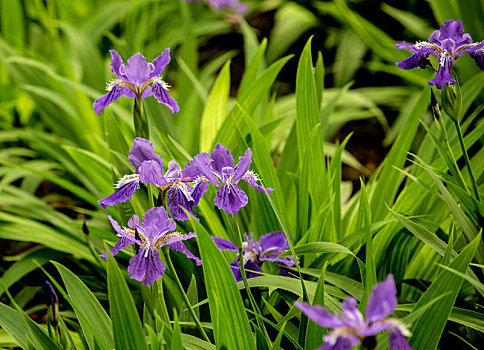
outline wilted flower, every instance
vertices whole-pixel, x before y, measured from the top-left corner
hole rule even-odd
[[[121,238],[119,241],[110,251],[112,255],[116,255],[120,250],[135,243],[135,248],[136,255],[129,260],[128,272],[131,278],[141,281],[143,285],[150,285],[163,275],[165,268],[164,264],[159,257],[159,253],[158,249],[163,246],[168,245],[171,249],[179,251],[195,261],[198,266],[202,263],[200,259],[192,254],[190,251],[181,241],[195,237],[195,233],[190,233],[183,235],[178,232],[170,232],[176,229],[175,222],[167,216],[169,215],[163,207],[154,207],[146,212],[143,216],[142,221],[142,226],[139,225],[139,218],[135,215],[128,221],[128,228],[122,227],[110,216],[108,217],[113,227]],[[106,258],[106,253],[99,256]]]
[[[265,193],[264,188],[256,183],[260,180],[256,174],[248,169],[252,162],[251,157],[252,153],[249,147],[244,156],[239,158],[239,163],[234,168],[234,159],[230,152],[222,144],[218,144],[211,154],[207,153],[201,153],[196,156],[194,160],[201,174],[214,184],[219,187],[215,200],[215,204],[219,209],[223,209],[229,214],[236,214],[241,207],[245,206],[248,202],[248,197],[240,188],[237,184],[240,180],[244,180],[250,185],[264,193]],[[271,187],[266,189],[269,195],[272,191]]]
[[[323,350],[352,350],[354,345],[373,343],[373,348],[376,347],[376,334],[389,329],[389,345],[392,350],[412,350],[405,337],[410,336],[410,333],[404,324],[397,319],[391,318],[387,318],[395,309],[397,304],[395,283],[392,275],[388,275],[385,281],[375,285],[370,295],[365,311],[365,319],[357,307],[357,302],[355,298],[349,297],[344,300],[341,305],[343,310],[341,317],[327,311],[324,307],[317,305],[311,306],[310,304],[302,302],[296,302],[295,305],[309,318],[316,323],[324,327],[333,329],[333,331],[324,336],[325,344],[318,349]]]
[[[429,42],[419,42],[414,45],[410,45],[405,42],[397,44],[398,49],[405,48],[414,54],[405,60],[396,63],[398,67],[406,70],[419,67],[422,58],[428,58],[430,54],[437,56],[439,61],[439,67],[438,72],[435,78],[428,82],[429,85],[435,85],[438,89],[442,89],[445,83],[455,84],[456,81],[451,77],[450,72],[452,66],[455,60],[465,53],[469,53],[475,60],[480,69],[484,71],[484,41],[479,43],[472,43],[471,37],[466,32],[464,35],[464,28],[460,21],[449,20],[442,24],[440,29],[433,32],[429,38]]]
[[[179,108],[176,102],[168,93],[169,85],[163,81],[161,76],[165,67],[170,61],[170,49],[166,48],[159,56],[154,59],[152,63],[147,63],[145,58],[141,53],[137,53],[128,59],[126,66],[118,53],[114,50],[110,50],[112,72],[117,78],[108,83],[107,89],[108,93],[100,97],[94,102],[93,107],[98,115],[104,108],[124,95],[129,98],[145,98],[152,95],[161,103],[168,107],[174,113],[178,112]]]
[[[281,254],[288,250],[289,246],[285,234],[281,231],[277,231],[266,234],[260,237],[258,242],[253,239],[253,234],[249,235],[245,234],[245,240],[242,244],[243,248],[243,264],[246,271],[246,277],[249,278],[257,277],[259,275],[256,271],[260,272],[263,261],[276,261],[280,263],[280,270],[282,275],[287,275],[287,271],[282,266],[295,266],[294,258],[288,257],[276,258]],[[220,250],[238,251],[237,247],[229,241],[218,237],[211,236]],[[239,269],[240,261],[240,257],[237,257],[234,261],[230,263],[234,276],[237,282],[242,281],[242,276]]]
[[[167,204],[173,217],[178,220],[189,220],[188,216],[180,206],[184,208],[193,215],[193,207],[196,206],[207,189],[208,185],[208,181],[196,181],[200,176],[200,172],[194,161],[189,162],[182,171],[179,165],[173,160],[169,162],[167,172],[163,176],[163,163],[160,156],[154,150],[152,143],[145,139],[141,138],[135,138],[132,147],[129,152],[129,160],[136,170],[136,173],[123,176],[115,186],[117,190],[111,195],[97,202],[104,208],[123,202],[131,198],[136,190],[139,189],[139,182],[156,185],[161,192],[166,191]],[[195,182],[195,189],[188,183],[193,181]]]

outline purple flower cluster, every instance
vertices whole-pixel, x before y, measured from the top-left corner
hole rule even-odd
[[[164,274],[165,266],[159,257],[159,253],[158,249],[163,246],[167,245],[172,249],[183,253],[189,258],[194,259],[197,265],[201,265],[202,261],[191,253],[189,249],[181,241],[195,237],[195,233],[190,233],[183,235],[178,232],[170,232],[175,230],[176,226],[175,222],[167,216],[169,215],[163,207],[154,207],[146,212],[143,216],[142,221],[142,226],[139,225],[139,218],[135,215],[128,221],[128,227],[121,227],[110,215],[108,217],[114,229],[121,238],[119,241],[110,251],[112,255],[116,255],[120,250],[134,244],[136,253],[134,257],[129,260],[128,272],[131,278],[141,281],[143,285],[151,285]],[[100,255],[107,259],[107,253]]]
[[[399,50],[405,48],[414,54],[410,57],[395,64],[401,68],[407,70],[422,66],[421,59],[427,59],[431,53],[439,58],[439,67],[438,72],[435,78],[428,82],[429,85],[435,85],[438,89],[442,89],[445,83],[455,84],[457,82],[451,77],[450,72],[455,60],[464,54],[468,53],[474,59],[481,70],[484,70],[484,41],[477,43],[473,43],[469,34],[465,33],[461,21],[448,20],[442,25],[440,29],[433,32],[429,38],[428,42],[423,41],[419,42],[414,45],[408,45],[405,41],[396,45]]]
[[[405,337],[410,336],[410,332],[402,322],[394,318],[387,318],[395,309],[397,304],[395,283],[392,275],[388,275],[385,281],[375,285],[370,295],[365,311],[365,319],[358,309],[356,299],[349,297],[342,302],[342,313],[341,317],[331,313],[323,307],[318,305],[311,306],[310,304],[302,302],[296,302],[295,305],[309,318],[316,323],[324,327],[333,329],[333,331],[324,336],[325,344],[318,350],[352,350],[354,345],[358,345],[362,342],[376,342],[375,335],[384,331],[389,330],[389,345],[392,350],[412,350]]]
[[[166,204],[175,220],[188,220],[189,218],[185,210],[195,217],[193,210],[207,190],[210,181],[219,187],[215,200],[216,205],[230,214],[236,214],[240,208],[246,205],[248,200],[246,195],[236,184],[242,179],[260,191],[270,193],[272,189],[265,189],[258,185],[258,177],[249,168],[251,161],[251,150],[247,149],[244,156],[240,158],[239,164],[234,167],[233,155],[223,146],[218,144],[211,154],[200,153],[182,169],[174,160],[169,162],[167,171],[163,174],[163,163],[160,156],[154,150],[152,143],[142,138],[135,138],[128,159],[135,169],[135,173],[123,176],[115,186],[117,190],[109,196],[97,202],[104,208],[124,202],[131,198],[136,190],[140,188],[140,183],[155,185],[166,198]],[[111,251],[114,256],[123,248],[135,244],[137,254],[130,261],[128,271],[131,277],[141,281],[146,285],[150,285],[163,274],[165,267],[159,257],[158,248],[167,244],[172,249],[181,251],[201,265],[200,260],[191,253],[180,241],[195,237],[195,232],[184,235],[174,232],[176,225],[163,207],[155,207],[146,212],[143,217],[143,223],[140,227],[138,216],[133,216],[128,223],[128,228],[122,227],[109,215],[110,223],[121,238]],[[282,232],[275,232],[261,238],[261,243],[254,242],[250,236],[246,250],[249,255],[257,251],[257,261],[272,260],[283,250],[289,248]],[[287,266],[293,266],[293,262],[286,258],[276,259]],[[248,260],[254,261],[254,257]]]
[[[276,261],[280,263],[280,270],[282,275],[289,275],[283,266],[295,266],[294,258],[288,257],[276,258],[281,254],[285,252],[289,249],[289,244],[283,231],[277,231],[261,236],[258,242],[254,240],[251,233],[248,237],[245,233],[245,242],[242,243],[243,249],[243,254],[242,259],[244,267],[246,270],[246,278],[258,277],[263,261]],[[238,251],[237,247],[229,241],[218,237],[211,236],[220,250],[234,251]],[[241,271],[239,270],[240,262],[240,257],[237,257],[234,261],[230,263],[234,276],[237,282],[242,281]]]
[[[140,188],[140,183],[155,185],[162,193],[166,192],[167,205],[170,209],[171,215],[177,220],[188,220],[189,218],[184,209],[194,216],[193,209],[199,202],[201,198],[206,192],[210,181],[219,187],[215,200],[216,206],[230,214],[236,214],[240,208],[246,205],[248,201],[247,196],[237,184],[242,179],[264,193],[264,188],[258,185],[258,176],[248,169],[251,163],[251,150],[247,149],[244,156],[240,158],[239,164],[234,167],[234,161],[230,152],[219,143],[211,154],[207,153],[200,153],[182,169],[173,159],[168,164],[168,169],[163,175],[163,163],[160,155],[157,155],[150,141],[142,138],[136,138],[130,151],[128,159],[135,169],[135,173],[123,176],[115,186],[116,190],[113,194],[97,202],[104,208],[124,202],[131,198],[136,190]],[[268,187],[265,191],[270,194],[273,190]]]
[[[180,166],[173,160],[168,163],[168,170],[163,175],[163,163],[160,156],[155,153],[152,143],[147,140],[142,138],[135,138],[133,146],[130,150],[128,159],[135,169],[135,174],[124,175],[115,186],[117,190],[114,193],[107,197],[97,202],[104,208],[126,201],[132,197],[134,193],[140,187],[139,182],[155,185],[162,192],[166,191],[167,205],[170,209],[171,215],[178,220],[188,220],[189,218],[183,208],[193,215],[193,207],[197,205],[203,195],[207,190],[208,182],[201,177],[201,173],[193,161],[189,162],[182,171]],[[193,186],[189,184],[192,182]]]
[[[239,181],[243,180],[253,187],[264,193],[270,194],[273,189],[269,188],[264,189],[262,186],[258,185],[259,178],[255,173],[249,170],[249,168],[252,162],[251,158],[252,154],[250,148],[247,149],[244,156],[239,158],[239,162],[235,167],[232,154],[222,144],[218,144],[211,154],[207,153],[200,153],[194,159],[196,165],[203,176],[219,188],[215,200],[215,204],[219,209],[223,209],[229,214],[235,215],[238,211],[248,203],[248,198],[238,185]]]
[[[124,95],[129,98],[145,98],[152,95],[161,103],[168,107],[173,113],[177,113],[179,110],[177,103],[168,93],[169,85],[162,80],[161,76],[165,67],[170,61],[170,49],[166,48],[159,56],[154,59],[152,63],[147,63],[145,58],[141,53],[137,53],[128,59],[126,66],[116,50],[110,50],[112,73],[116,75],[117,79],[112,80],[107,87],[108,93],[96,99],[93,105],[95,112],[100,115],[104,108]]]

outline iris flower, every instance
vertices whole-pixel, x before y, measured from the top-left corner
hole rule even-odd
[[[219,11],[225,8],[231,8],[238,12],[244,15],[247,11],[247,7],[243,4],[241,3],[237,0],[206,0],[215,11]]]
[[[163,163],[160,156],[154,150],[152,143],[145,139],[139,137],[134,139],[133,146],[130,150],[128,159],[135,169],[136,173],[123,176],[115,186],[116,190],[114,193],[107,197],[97,202],[105,209],[110,206],[126,201],[131,198],[136,190],[140,187],[139,183],[152,184],[156,186],[161,192],[166,191],[167,204],[173,217],[178,220],[188,220],[189,218],[181,206],[194,216],[193,207],[196,206],[207,189],[208,185],[208,181],[199,181],[201,177],[198,169],[194,161],[189,162],[182,171],[180,167],[174,160],[169,162],[167,172],[163,176]],[[194,182],[194,187],[190,186],[189,182]]]
[[[247,11],[247,6],[241,3],[237,0],[206,0],[206,1],[214,11],[220,11],[224,9],[225,8],[231,8],[240,13],[241,14],[245,14]],[[190,2],[197,3],[201,1],[199,0],[183,0],[186,2]]]
[[[324,327],[333,329],[333,331],[324,336],[325,344],[318,350],[351,350],[362,341],[366,344],[373,343],[371,348],[376,348],[376,334],[389,329],[389,345],[392,350],[412,350],[405,337],[410,336],[410,333],[404,324],[397,319],[391,318],[387,318],[395,309],[397,304],[395,283],[392,275],[388,275],[385,281],[375,285],[370,295],[365,311],[365,319],[358,309],[356,299],[351,297],[346,298],[342,303],[342,316],[340,317],[327,311],[324,307],[317,305],[312,306],[304,302],[296,302],[295,305],[309,318],[316,323]]]
[[[282,266],[295,266],[294,258],[288,257],[276,258],[281,254],[288,250],[289,246],[285,234],[281,231],[276,231],[261,236],[258,242],[254,240],[251,233],[248,237],[245,233],[245,240],[242,244],[243,248],[243,257],[242,257],[244,268],[252,271],[246,271],[246,277],[249,278],[257,277],[259,275],[256,271],[260,272],[263,261],[276,261],[280,263],[280,270],[282,275],[287,275],[287,271]],[[229,241],[218,237],[211,236],[220,250],[238,251],[237,247]],[[237,282],[242,281],[242,276],[239,269],[240,261],[240,257],[237,257],[230,265],[235,278]]]
[[[99,116],[104,108],[124,95],[129,98],[145,98],[152,95],[161,103],[168,107],[174,113],[178,112],[179,108],[176,101],[168,94],[169,85],[163,81],[161,76],[165,67],[170,61],[170,49],[166,48],[159,56],[154,59],[152,63],[147,63],[145,58],[141,53],[137,53],[128,59],[126,66],[117,51],[110,49],[112,73],[116,75],[117,79],[113,79],[107,86],[108,93],[96,99],[93,105],[95,111]]]
[[[437,56],[439,61],[439,68],[436,77],[428,82],[429,85],[435,85],[438,89],[442,89],[445,83],[455,84],[457,82],[451,77],[450,72],[455,60],[464,54],[469,53],[475,60],[480,69],[484,71],[484,41],[479,43],[473,43],[469,34],[465,33],[461,21],[448,20],[442,25],[440,29],[433,32],[429,38],[428,42],[423,41],[419,42],[414,45],[408,45],[405,41],[396,45],[399,50],[405,48],[414,54],[410,57],[395,64],[401,68],[407,70],[421,66],[421,60],[428,58],[430,54]]]
[[[248,184],[264,193],[270,194],[273,189],[269,188],[264,189],[262,186],[258,185],[259,178],[255,173],[249,170],[250,165],[252,162],[251,157],[252,153],[249,147],[245,152],[245,155],[239,158],[239,162],[235,167],[233,156],[227,148],[220,144],[217,145],[211,154],[207,153],[200,153],[194,159],[195,163],[203,176],[212,183],[219,187],[215,199],[215,204],[219,209],[223,209],[229,214],[235,215],[238,211],[248,203],[248,198],[244,191],[242,191],[238,185],[239,180],[245,180]]]
[[[195,233],[190,233],[183,235],[178,232],[170,232],[176,229],[175,222],[167,216],[169,215],[163,207],[154,207],[146,212],[143,216],[142,221],[142,226],[139,225],[139,218],[135,215],[128,221],[128,227],[121,227],[110,215],[108,217],[114,229],[121,238],[119,241],[110,251],[113,256],[117,254],[120,250],[135,243],[135,251],[136,255],[129,260],[128,272],[131,278],[141,281],[143,285],[151,285],[164,274],[165,266],[159,257],[159,253],[158,249],[163,246],[168,245],[172,250],[176,250],[183,253],[189,258],[193,259],[198,266],[202,263],[200,259],[192,254],[181,241],[195,237]],[[100,255],[106,259],[107,253]]]

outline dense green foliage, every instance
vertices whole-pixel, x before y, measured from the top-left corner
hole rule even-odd
[[[393,273],[398,291],[397,317],[410,326],[412,347],[417,350],[458,348],[476,349],[483,343],[484,247],[481,236],[484,204],[474,193],[469,171],[470,164],[482,200],[484,194],[483,105],[484,75],[467,56],[454,65],[462,96],[459,126],[441,109],[441,119],[434,118],[430,104],[430,70],[401,70],[394,64],[410,55],[395,47],[396,42],[424,40],[447,19],[460,19],[474,40],[484,40],[483,1],[434,0],[410,2],[397,9],[384,1],[248,1],[249,11],[245,19],[233,14],[212,12],[207,5],[172,0],[146,1],[20,1],[0,0],[0,248],[2,252],[0,294],[0,347],[32,349],[238,349],[315,349],[327,331],[307,319],[293,304],[297,299],[323,305],[332,312],[341,312],[340,301],[350,294],[364,306],[374,285]],[[166,164],[173,158],[183,166],[199,152],[209,152],[220,142],[235,155],[242,155],[248,146],[253,151],[252,169],[259,174],[265,186],[275,188],[270,198],[242,184],[250,202],[235,217],[242,232],[252,232],[256,238],[272,231],[285,231],[293,239],[287,256],[297,256],[301,279],[279,276],[276,263],[265,262],[262,276],[247,280],[251,293],[242,281],[236,284],[228,264],[236,255],[219,251],[209,235],[233,240],[236,234],[229,215],[213,206],[215,191],[212,187],[194,210],[199,220],[177,221],[177,231],[198,233],[188,245],[205,262],[199,267],[175,252],[161,251],[163,261],[171,256],[174,267],[150,287],[129,278],[125,265],[134,252],[130,247],[105,261],[97,256],[119,241],[107,218],[108,213],[124,225],[134,213],[141,217],[151,206],[151,192],[142,187],[129,202],[103,210],[96,201],[111,194],[119,177],[132,172],[127,156],[135,135],[132,117],[133,99],[122,98],[97,115],[91,106],[111,78],[108,49],[116,49],[124,58],[141,51],[150,61],[168,46],[173,54],[163,79],[171,84],[170,94],[177,100],[181,111],[174,115],[152,97],[143,100],[150,127],[150,139]],[[344,148],[352,139],[339,132],[344,125],[364,119],[382,134],[386,155],[376,169],[370,169]],[[43,296],[45,279],[51,279],[60,297],[58,324],[47,319]],[[342,171],[355,168],[363,181],[342,181]],[[469,164],[465,161],[456,126],[461,127]],[[268,38],[258,24],[270,18],[271,28]],[[388,348],[385,334],[378,338],[378,349]],[[179,290],[178,277],[188,299]],[[393,22],[391,31],[382,21]]]

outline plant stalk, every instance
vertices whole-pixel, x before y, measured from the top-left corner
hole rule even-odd
[[[261,317],[262,315],[260,310],[251,292],[246,275],[245,268],[243,261],[242,234],[239,226],[234,215],[229,215],[233,230],[237,243],[239,258],[238,265],[244,284],[246,290],[252,307],[255,313],[257,323],[259,327],[263,332],[267,342],[271,344],[268,334],[263,321]]]
[[[454,122],[456,126],[458,137],[462,151],[465,161],[466,165],[473,188],[475,196],[478,202],[480,199],[475,179],[472,171],[470,162],[466,149],[459,121],[455,120],[454,121]]]
[[[195,313],[187,296],[179,279],[170,257],[168,250],[165,250],[165,254],[166,262],[175,279],[176,284],[183,299],[187,307],[189,312],[193,319],[196,325],[205,341],[211,343],[210,339],[205,332],[198,318]]]
[[[147,117],[143,105],[143,100],[141,96],[136,96],[133,109],[133,119],[135,130],[135,135],[142,138],[149,139],[149,127]]]

